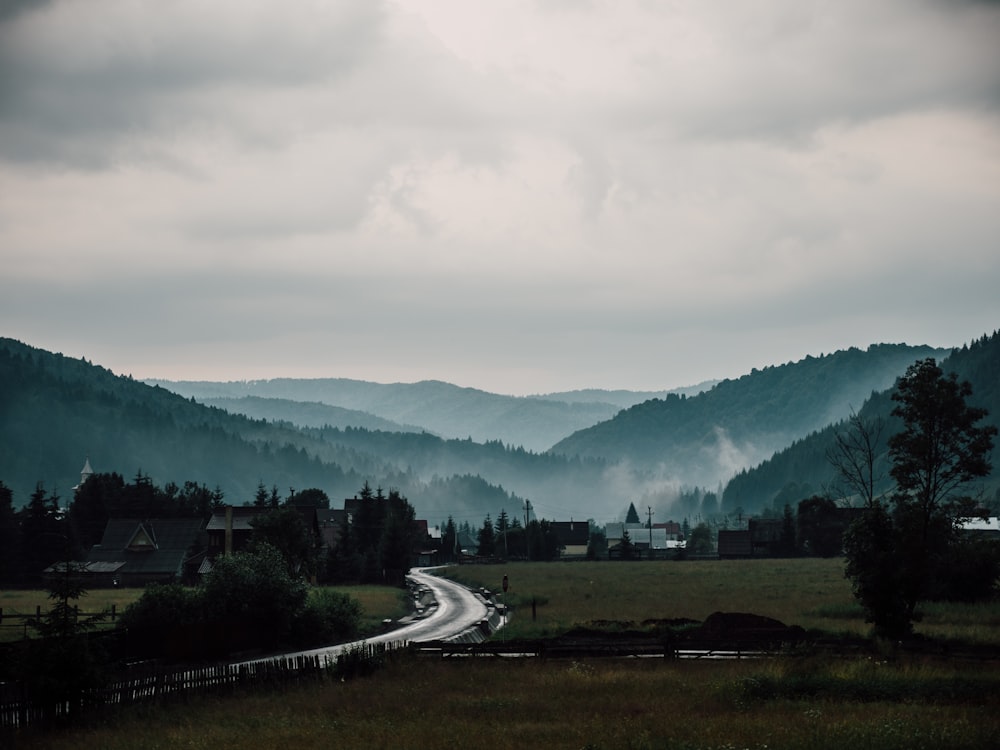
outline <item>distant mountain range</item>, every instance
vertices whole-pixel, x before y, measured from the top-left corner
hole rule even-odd
[[[215,405],[254,417],[291,422],[303,426],[362,427],[368,429],[429,433],[446,438],[469,438],[478,442],[493,440],[534,451],[544,451],[569,434],[615,416],[620,409],[654,398],[662,398],[674,393],[687,393],[690,389],[650,392],[588,390],[528,397],[505,396],[437,381],[388,384],[337,378],[320,379],[283,379],[225,382],[146,380],[149,385],[157,385],[209,405]]]
[[[630,502],[652,506],[658,520],[739,508],[747,513],[771,509],[787,498],[829,486],[830,472],[822,457],[836,425],[854,410],[887,408],[887,390],[914,360],[931,356],[953,362],[996,419],[1000,406],[996,392],[1000,367],[1000,338],[995,334],[952,352],[920,346],[882,345],[844,351],[753,371],[737,379],[663,392],[583,391],[527,397],[504,396],[434,381],[409,384],[379,384],[346,379],[278,380],[219,383],[138,382],[95,365],[0,338],[0,480],[14,491],[16,505],[24,504],[38,481],[68,498],[88,455],[96,471],[116,471],[129,479],[140,471],[159,483],[193,481],[222,489],[228,502],[250,502],[259,483],[285,490],[319,487],[338,505],[366,482],[399,489],[432,524],[451,516],[478,525],[487,513],[520,515],[527,499],[541,518],[614,520],[622,518]]]

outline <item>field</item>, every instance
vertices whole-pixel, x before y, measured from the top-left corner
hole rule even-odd
[[[106,725],[23,737],[26,746],[64,750],[88,748],[297,748],[455,748],[482,745],[500,749],[533,747],[562,749],[733,748],[988,748],[1000,746],[1000,670],[997,663],[916,659],[790,657],[722,662],[676,662],[653,659],[538,660],[534,659],[432,659],[403,654],[372,677],[292,689],[285,692],[213,698],[134,710]],[[683,617],[699,619],[716,610],[754,612],[799,625],[836,632],[865,632],[867,627],[854,607],[838,561],[774,561],[724,563],[550,564],[451,568],[452,575],[497,589],[504,572],[510,577],[509,601],[518,605],[510,633],[554,632],[577,623]],[[994,605],[977,608],[938,607],[925,627],[954,638],[969,632],[982,642],[998,642],[997,611]],[[531,598],[536,599],[537,620],[530,619]]]
[[[514,564],[503,566],[462,566],[449,568],[446,575],[469,585],[488,588],[502,601],[501,583],[504,573],[509,577],[508,603],[514,610],[508,633],[512,637],[541,637],[561,633],[575,626],[604,621],[641,623],[649,619],[689,618],[700,621],[715,611],[746,612],[771,617],[787,624],[834,634],[868,635],[870,627],[852,596],[850,582],[844,578],[842,559],[805,558],[714,561],[618,563],[601,562]],[[931,637],[1000,645],[1000,600],[982,604],[928,604],[923,607],[923,620],[916,625],[916,632]],[[532,620],[532,600],[536,611]]]
[[[362,607],[361,632],[365,634],[378,632],[384,619],[398,619],[408,612],[405,592],[400,589],[382,586],[343,586],[328,588],[345,593],[360,601]],[[0,602],[5,618],[0,625],[0,641],[10,641],[33,636],[33,630],[25,625],[21,618],[14,618],[9,615],[33,615],[40,606],[43,614],[51,607],[47,592],[39,590],[9,590],[0,592]],[[82,613],[110,612],[113,604],[118,614],[122,613],[127,605],[140,597],[144,590],[137,588],[118,589],[91,589],[77,603]],[[109,616],[100,627],[114,627]]]

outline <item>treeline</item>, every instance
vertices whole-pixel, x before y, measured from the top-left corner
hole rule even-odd
[[[26,505],[16,511],[11,489],[0,480],[0,583],[36,586],[42,582],[44,569],[56,562],[83,559],[92,546],[101,542],[109,518],[209,518],[213,510],[222,506],[223,497],[220,491],[188,480],[181,485],[169,483],[161,489],[149,477],[140,473],[129,483],[116,473],[99,473],[91,476],[67,503],[58,495],[39,484]]]
[[[728,482],[723,493],[723,507],[727,511],[738,507],[780,512],[784,503],[797,500],[815,493],[842,496],[850,492],[838,485],[836,474],[827,457],[838,435],[848,429],[845,418],[794,442],[754,468],[741,471]],[[994,332],[958,349],[940,363],[942,369],[972,384],[970,404],[988,410],[987,424],[1000,425],[1000,332]],[[863,403],[857,404],[856,413],[866,420],[881,419],[885,425],[881,441],[877,447],[877,474],[883,477],[883,484],[876,489],[887,491],[890,486],[888,471],[888,436],[902,429],[901,421],[892,415],[893,403],[890,389],[871,394]],[[994,471],[983,479],[983,503],[1000,505],[1000,476]]]
[[[863,351],[856,348],[754,371],[735,380],[724,380],[709,390],[692,397],[671,395],[664,399],[654,399],[624,410],[612,419],[575,434],[557,444],[552,451],[568,455],[600,456],[609,460],[625,459],[651,467],[663,462],[678,467],[681,481],[706,485],[720,466],[712,461],[722,438],[742,448],[768,453],[847,415],[851,404],[860,405],[872,392],[888,388],[913,360],[940,352],[931,348],[900,345],[874,345]]]

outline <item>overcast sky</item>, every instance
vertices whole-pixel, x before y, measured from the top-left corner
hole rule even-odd
[[[600,0],[445,0],[266,2],[254,0],[4,0],[0,21],[0,334],[142,378],[235,380],[277,377],[347,377],[386,382],[438,379],[502,393],[525,394],[586,387],[660,390],[879,341],[958,346],[1000,326],[1000,4],[965,0],[706,1]]]

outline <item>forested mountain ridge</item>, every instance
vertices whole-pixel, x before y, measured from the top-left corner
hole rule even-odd
[[[443,472],[428,483],[397,469],[397,464],[357,447],[331,441],[301,430],[231,414],[219,408],[205,406],[158,387],[150,386],[84,361],[37,349],[8,338],[0,338],[0,479],[13,493],[15,506],[24,505],[38,483],[67,503],[88,457],[96,472],[117,472],[128,478],[141,473],[159,484],[194,482],[222,491],[225,502],[238,505],[252,501],[259,483],[285,490],[314,487],[324,490],[337,504],[342,497],[353,496],[367,479],[388,482],[416,502],[451,503],[480,518],[502,500],[514,508],[521,500],[478,477]]]
[[[253,396],[237,397],[218,397],[198,399],[199,403],[222,409],[234,414],[241,414],[251,419],[262,419],[272,422],[287,422],[299,427],[325,427],[346,428],[350,427],[389,432],[426,432],[424,428],[414,425],[406,425],[365,412],[322,403]]]
[[[838,498],[847,491],[838,485],[834,470],[827,457],[838,432],[848,429],[844,422],[836,422],[803,437],[754,467],[739,472],[726,486],[723,498],[723,508],[766,509],[779,512],[787,502],[793,504],[813,494],[825,494]],[[944,373],[955,373],[960,381],[968,381],[972,387],[972,394],[967,403],[988,410],[984,422],[1000,427],[1000,332],[994,332],[936,359]],[[883,478],[882,491],[889,489],[887,439],[901,428],[899,421],[891,416],[895,403],[891,400],[892,388],[874,394],[855,411],[864,419],[870,421],[881,419],[885,425],[881,436],[879,473]],[[983,498],[997,505],[996,510],[1000,512],[1000,446],[995,446],[993,453],[993,473],[982,482]]]
[[[278,378],[270,380],[218,382],[149,380],[145,381],[205,403],[220,403],[215,399],[252,397],[283,400],[289,407],[287,414],[275,409],[273,418],[308,426],[320,426],[322,419],[320,407],[312,414],[301,407],[292,407],[290,402],[312,403],[349,409],[356,413],[355,421],[330,421],[331,426],[377,428],[359,417],[362,412],[399,424],[408,425],[407,431],[423,430],[447,438],[471,438],[479,443],[493,440],[535,451],[546,450],[556,442],[580,429],[610,418],[622,408],[656,396],[664,396],[671,392],[585,391],[539,396],[519,397],[497,394],[437,381],[386,384],[339,378],[303,379]]]
[[[597,458],[529,450],[499,439],[444,438],[428,433],[339,426],[323,419],[320,426],[297,428],[290,423],[231,414],[88,363],[0,338],[0,480],[15,491],[16,505],[24,504],[38,480],[67,499],[87,456],[97,472],[144,473],[158,483],[195,481],[223,491],[226,503],[251,502],[259,482],[282,491],[319,487],[334,501],[353,495],[366,480],[399,490],[425,519],[440,523],[449,515],[475,524],[502,508],[515,515],[528,498],[541,518],[620,520],[630,500],[651,505],[660,518],[719,507],[715,500],[702,506],[697,488],[713,489],[735,475],[723,494],[723,509],[742,507],[749,513],[772,504],[781,491],[788,495],[823,482],[824,465],[809,435],[830,429],[825,423],[810,431],[809,424],[838,408],[860,407],[876,388],[867,378],[880,368],[866,363],[876,360],[898,368],[884,389],[915,360],[943,353],[927,347],[883,346],[820,357],[758,371],[689,397],[673,396],[628,408],[627,438],[648,437],[633,454]],[[975,393],[995,415],[1000,366],[990,355],[996,335],[952,354],[974,385]],[[739,452],[760,436],[786,440],[774,450],[788,449],[767,463]],[[241,403],[276,409],[301,407],[252,397]],[[663,431],[671,435],[675,446],[668,451],[656,442]],[[516,399],[524,407],[543,405],[546,397]],[[423,384],[444,394],[451,391],[447,384]],[[329,416],[345,414],[321,404]],[[374,385],[351,381],[362,390]],[[371,417],[352,413],[347,420]]]
[[[946,355],[948,351],[922,346],[873,345],[864,351],[855,348],[754,371],[735,380],[723,380],[709,390],[688,398],[674,395],[642,403],[620,412],[614,418],[579,432],[559,442],[551,450],[564,455],[598,457],[611,462],[622,461],[670,476],[690,485],[713,486],[743,468],[757,464],[790,443],[847,416],[852,408],[857,410],[872,393],[886,389],[917,359]]]

